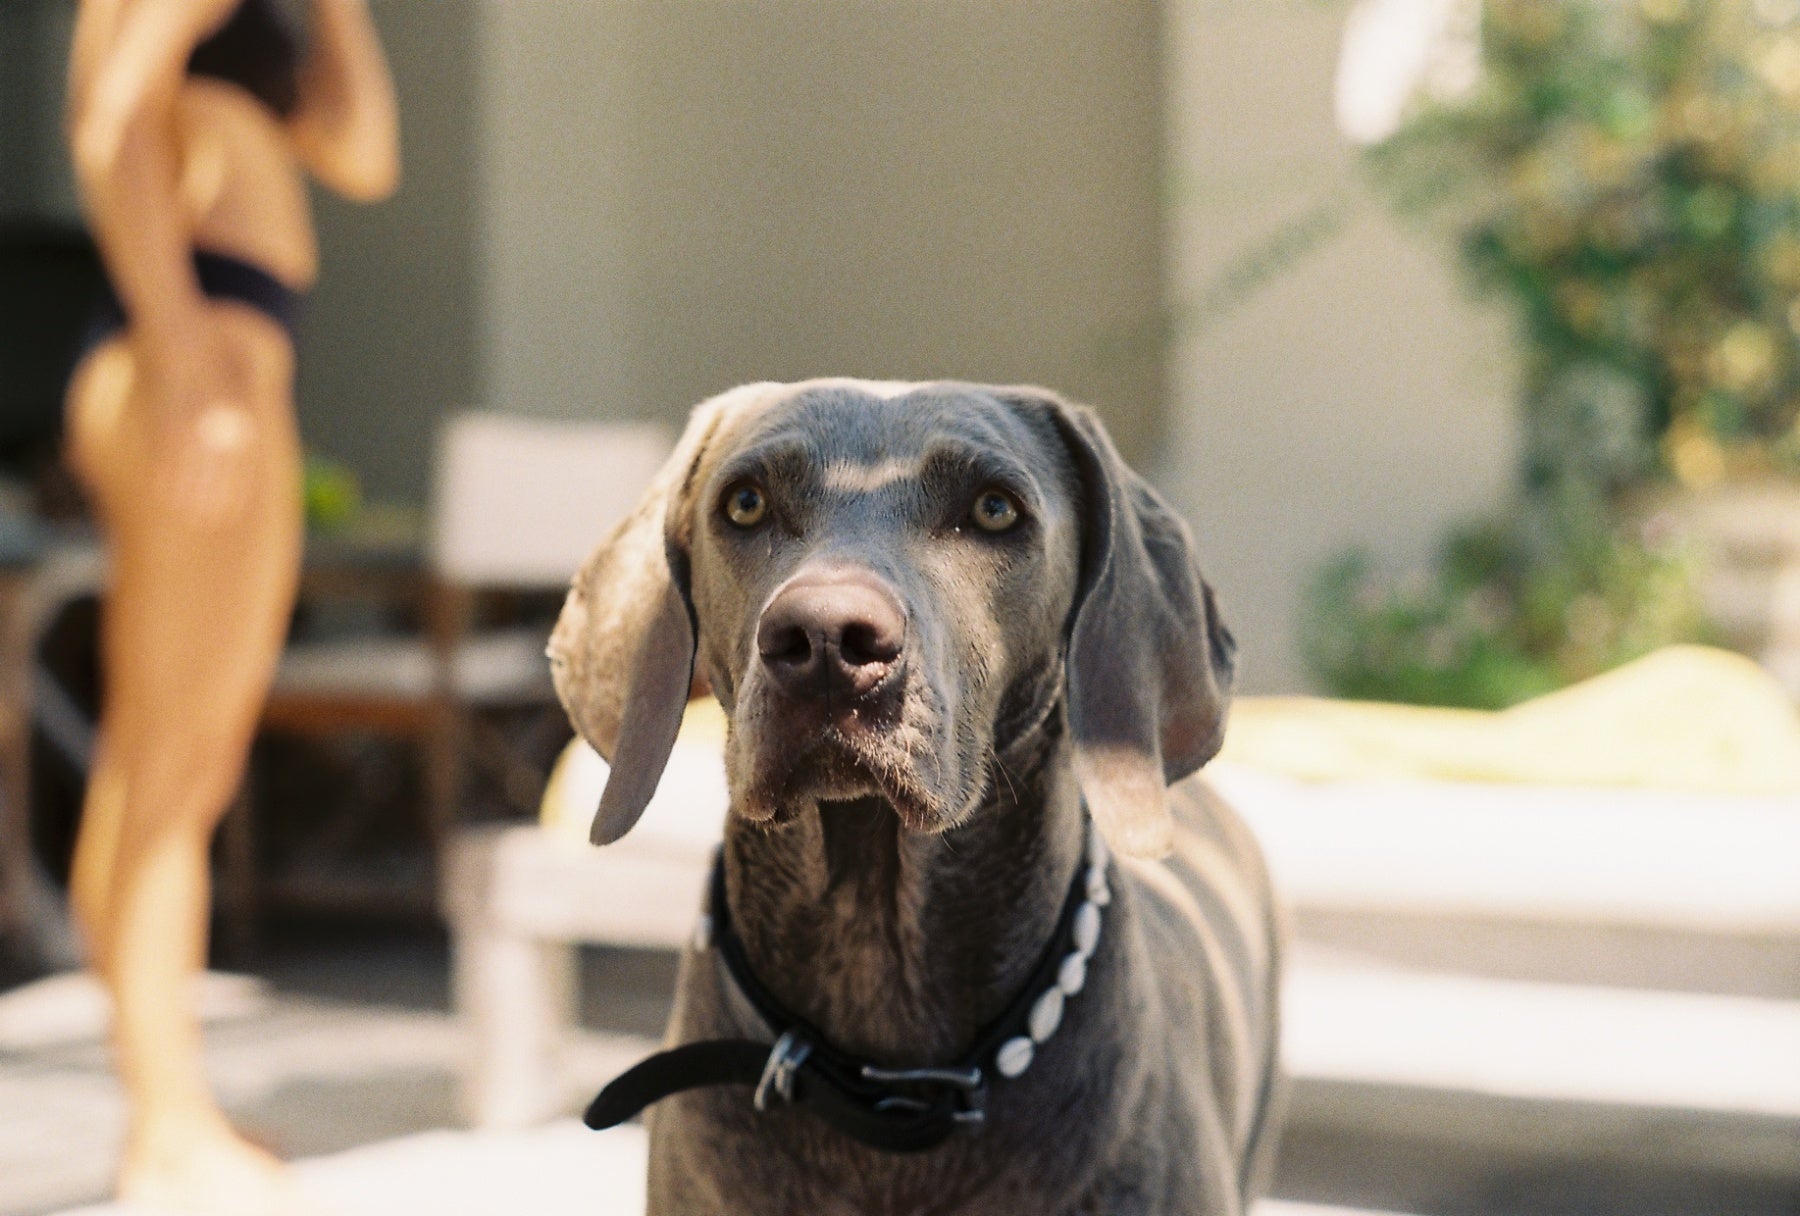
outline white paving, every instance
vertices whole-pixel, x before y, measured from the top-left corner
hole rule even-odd
[[[452,1078],[467,1049],[466,1031],[448,1016],[427,1010],[312,1000],[276,992],[246,977],[209,975],[200,988],[209,1074],[225,1106],[249,1130],[288,1156],[307,1158],[305,1176],[322,1170],[325,1186],[355,1186],[365,1169],[381,1170],[391,1148],[395,1168],[410,1170],[418,1157],[458,1133],[425,1131],[454,1123]],[[125,1108],[105,1044],[106,1003],[91,978],[74,974],[54,976],[0,995],[0,1216],[35,1216],[90,1201],[108,1193],[124,1128]],[[625,1033],[583,1033],[569,1057],[569,1111],[603,1081],[654,1047],[654,1041]],[[493,1150],[505,1168],[509,1143],[502,1137]],[[546,1161],[556,1164],[554,1137]]]
[[[1584,1161],[1624,1161],[1633,1142],[1665,1166],[1723,1165],[1800,1181],[1800,1001],[1496,979],[1418,969],[1305,947],[1296,951],[1286,993],[1284,1043],[1298,1118],[1357,1130],[1366,1137],[1435,1135],[1497,1160],[1562,1146]],[[1260,834],[1281,887],[1301,909],[1387,912],[1428,924],[1469,914],[1504,924],[1645,927],[1775,942],[1800,940],[1800,808],[1787,800],[1386,782],[1314,786],[1225,768],[1217,776]],[[597,1136],[568,1121],[513,1134],[429,1130],[454,1120],[450,1082],[467,1046],[463,1031],[439,1013],[272,1000],[252,983],[227,977],[204,987],[209,1065],[226,1103],[297,1158],[303,1182],[340,1212],[637,1216],[643,1207],[643,1138],[637,1127]],[[105,1004],[77,979],[0,997],[0,1216],[50,1212],[104,1193],[124,1113],[99,1040]],[[585,1035],[567,1061],[570,1101],[644,1050],[645,1040]],[[1346,1216],[1347,1209],[1271,1201],[1256,1216]],[[83,1214],[124,1216],[125,1208],[78,1208]]]
[[[0,1052],[23,1052],[100,1039],[104,1036],[110,1015],[110,1000],[99,982],[89,971],[62,972],[0,994]],[[231,1020],[256,1015],[268,1008],[269,996],[263,983],[253,976],[206,971],[196,985],[196,1007],[202,1022]]]
[[[300,1185],[343,1216],[390,1216],[402,1212],[428,1212],[438,1216],[642,1216],[645,1206],[645,1138],[641,1128],[630,1125],[597,1134],[570,1120],[520,1132],[430,1132],[297,1164],[296,1173]],[[1376,1216],[1335,1207],[1272,1201],[1259,1205],[1255,1216]],[[69,1210],[62,1216],[168,1216],[114,1203]]]
[[[1302,1079],[1419,1087],[1501,1097],[1777,1117],[1792,1121],[1800,1137],[1800,1002],[1501,980],[1401,968],[1320,952],[1300,953],[1288,975],[1284,1005],[1284,1058],[1291,1074]]]

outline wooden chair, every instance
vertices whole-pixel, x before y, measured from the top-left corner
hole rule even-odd
[[[670,436],[656,425],[541,420],[511,413],[470,412],[450,419],[438,436],[422,569],[391,561],[360,565],[352,559],[333,569],[310,558],[306,595],[374,590],[415,604],[423,627],[414,634],[384,634],[289,644],[262,722],[266,730],[324,738],[362,732],[410,740],[419,750],[423,772],[423,825],[434,877],[456,820],[472,748],[498,765],[517,764],[473,715],[474,710],[551,703],[555,699],[544,651],[549,626],[476,629],[476,604],[489,593],[558,591],[602,534],[631,508],[670,449]],[[226,924],[241,932],[252,922],[263,893],[301,904],[360,904],[372,899],[423,910],[432,908],[436,890],[383,879],[360,885],[327,870],[263,884],[257,873],[251,815],[245,810],[233,815],[225,837],[219,897]],[[336,588],[319,585],[327,574]]]

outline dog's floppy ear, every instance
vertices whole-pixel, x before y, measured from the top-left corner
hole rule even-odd
[[[1194,772],[1214,756],[1221,745],[1235,665],[1235,643],[1220,617],[1212,590],[1200,576],[1186,523],[1123,461],[1093,411],[1041,393],[1073,459],[1083,491],[1081,576],[1067,641],[1068,704],[1078,780],[1090,809],[1108,840],[1123,854],[1161,857],[1172,847],[1173,821],[1166,803],[1165,786]]]
[[[695,473],[713,434],[735,401],[732,393],[698,406],[681,440],[631,515],[619,524],[575,575],[548,649],[557,693],[575,728],[612,766],[591,831],[592,842],[603,845],[619,839],[636,824],[658,785],[675,741],[691,686],[697,646],[696,625],[689,595],[687,518]]]

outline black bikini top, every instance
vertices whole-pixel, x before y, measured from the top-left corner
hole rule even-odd
[[[274,0],[242,0],[225,25],[194,49],[187,66],[188,74],[221,80],[243,87],[278,116],[289,117],[298,103],[298,72],[303,53],[301,31],[289,8]]]

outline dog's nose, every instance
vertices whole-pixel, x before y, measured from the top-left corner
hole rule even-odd
[[[790,583],[765,607],[757,631],[757,647],[762,662],[783,689],[797,697],[865,694],[880,684],[903,655],[907,616],[894,594],[870,576],[849,575]]]

